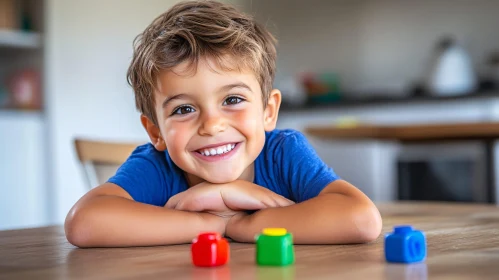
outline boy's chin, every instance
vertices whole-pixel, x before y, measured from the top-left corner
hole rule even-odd
[[[213,184],[220,184],[229,183],[238,180],[240,176],[222,176],[220,177],[216,177],[202,178],[206,181]]]

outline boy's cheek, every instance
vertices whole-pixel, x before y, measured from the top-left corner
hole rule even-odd
[[[188,133],[189,129],[185,126],[179,125],[172,125],[174,126],[169,126],[165,128],[165,138],[166,144],[170,146],[170,148],[180,148],[178,147],[184,144],[185,145],[187,141],[184,138],[188,137]]]
[[[234,119],[239,123],[244,126],[244,127],[249,128],[257,129],[258,127],[263,125],[263,120],[262,122],[263,117],[259,116],[261,115],[256,113],[249,110],[247,110],[239,113],[234,116]]]

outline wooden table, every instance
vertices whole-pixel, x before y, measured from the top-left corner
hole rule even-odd
[[[389,264],[384,261],[383,235],[370,244],[333,246],[329,245],[303,246],[295,245],[296,264],[288,267],[257,267],[254,261],[255,249],[253,244],[232,243],[230,264],[222,267],[211,269],[192,267],[190,259],[190,245],[126,248],[100,249],[78,249],[66,242],[62,227],[53,227],[0,232],[0,279],[140,279],[149,278],[174,279],[385,279],[496,279],[499,275],[499,207],[490,205],[427,203],[398,203],[379,205],[383,218],[383,233],[390,232],[394,225],[410,224],[426,232],[428,245],[428,257],[425,262],[411,265]]]

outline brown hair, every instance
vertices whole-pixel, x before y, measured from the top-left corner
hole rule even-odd
[[[154,108],[154,98],[153,93],[156,86],[156,77],[159,71],[168,70],[185,61],[189,61],[189,67],[196,67],[199,60],[204,57],[212,57],[222,69],[234,70],[231,66],[238,70],[248,68],[254,72],[261,87],[264,107],[267,104],[275,74],[276,46],[276,40],[271,33],[249,16],[238,11],[232,6],[214,1],[188,1],[176,4],[169,10],[158,17],[135,39],[133,58],[127,73],[128,83],[133,87],[137,109],[151,120],[154,124],[158,124]]]

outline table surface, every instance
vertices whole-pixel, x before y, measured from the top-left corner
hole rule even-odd
[[[313,126],[306,128],[306,133],[310,135],[323,138],[338,139],[376,139],[406,141],[423,141],[446,140],[478,140],[495,139],[499,138],[499,122],[481,122],[479,123],[453,123],[431,124],[395,125],[381,125],[361,124],[344,127],[338,126]]]
[[[191,265],[189,245],[125,248],[114,248],[78,249],[66,242],[62,227],[51,227],[6,231],[0,231],[0,279],[134,279],[148,277],[172,279],[372,279],[497,279],[499,272],[499,208],[493,205],[437,203],[412,203],[379,204],[383,219],[383,233],[374,243],[355,245],[295,245],[296,259],[295,265],[284,267],[258,267],[254,263],[255,249],[254,244],[231,243],[231,258],[228,265],[217,268],[198,268]],[[428,256],[425,262],[409,265],[385,263],[383,253],[383,234],[392,231],[393,225],[410,224],[426,233],[428,246]]]

